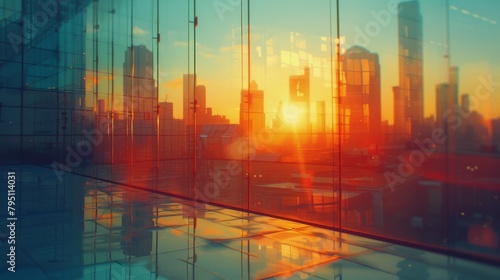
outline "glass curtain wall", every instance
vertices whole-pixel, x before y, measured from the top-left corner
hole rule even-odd
[[[13,2],[1,1],[0,28],[0,134],[2,163],[18,162],[48,166],[58,180],[64,180],[64,172],[74,172],[134,187],[191,198],[193,207],[184,209],[187,218],[202,217],[207,203],[317,224],[331,228],[492,260],[500,262],[500,203],[500,178],[495,169],[500,160],[499,64],[496,48],[500,41],[496,1],[481,0],[473,5],[464,0],[415,1],[323,0],[308,1],[260,0],[166,1],[154,0],[48,1],[46,6],[31,0]]]
[[[447,12],[448,21],[449,63],[448,80],[442,81],[448,84],[448,103],[453,102],[453,117],[447,117],[448,108],[443,111],[436,93],[436,112],[442,112],[436,119],[437,124],[444,121],[453,138],[446,142],[445,156],[434,159],[433,165],[441,164],[445,168],[440,175],[434,167],[430,167],[428,174],[429,179],[439,182],[446,191],[442,197],[447,208],[449,247],[462,252],[484,254],[494,256],[497,260],[500,254],[499,247],[500,222],[499,217],[500,177],[496,169],[500,160],[500,112],[498,106],[500,99],[500,59],[496,53],[496,47],[499,42],[500,29],[499,20],[494,11],[499,8],[499,3],[486,1],[480,5],[472,5],[466,1],[450,0]]]

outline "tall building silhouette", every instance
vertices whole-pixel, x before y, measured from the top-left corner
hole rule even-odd
[[[224,115],[212,115],[212,107],[207,107],[206,96],[206,86],[195,84],[196,76],[192,74],[184,74],[183,79],[183,118],[185,126],[195,126],[195,108],[196,110],[196,126],[199,127],[208,124],[225,124],[230,122]]]
[[[423,95],[423,44],[422,19],[419,1],[409,1],[400,3],[398,5],[399,12],[398,17],[398,42],[399,64],[399,82],[398,97],[404,97],[405,101],[404,104],[397,104],[403,108],[398,108],[397,111],[404,111],[405,121],[405,125],[399,124],[400,120],[395,120],[395,129],[406,129],[403,131],[394,131],[398,134],[402,132],[405,136],[406,140],[415,139],[417,136],[424,120]]]
[[[174,104],[171,102],[159,102],[159,124],[160,142],[160,146],[159,155],[160,159],[167,159],[174,158],[178,157],[182,155],[182,151],[185,151],[186,147],[185,138],[184,140],[185,129],[183,120],[174,118]]]
[[[445,114],[447,110],[449,110],[448,102],[448,98],[450,90],[450,88],[449,84],[445,83],[443,84],[436,85],[436,127],[443,129],[445,129],[446,125],[446,118]]]
[[[195,101],[194,93],[195,85],[195,80],[196,78],[194,74],[184,74],[183,79],[183,116],[184,124],[187,125],[193,125],[194,123],[194,113],[193,109],[194,104],[190,103]]]
[[[444,130],[447,136],[447,144],[450,149],[454,149],[456,145],[457,130],[452,127],[454,122],[450,117],[459,112],[455,112],[459,108],[458,105],[458,72],[459,74],[458,67],[449,67],[449,83],[442,84],[436,85],[436,127],[440,128]]]
[[[143,45],[136,45],[138,46],[128,47],[125,53],[125,61],[123,65],[123,73],[124,77],[123,84],[123,96],[124,111],[130,117],[133,112],[135,122],[142,123],[142,120],[150,120],[154,118],[153,115],[154,109],[157,105],[157,101],[155,83],[153,76],[153,53]]]
[[[240,126],[245,134],[251,131],[251,134],[255,134],[265,129],[264,97],[264,92],[258,89],[258,85],[255,81],[251,81],[250,90],[241,90],[240,113]]]
[[[97,102],[97,112],[98,116],[105,116],[105,111],[106,107],[105,104],[105,100],[103,99],[99,99]]]
[[[197,124],[204,124],[210,122],[207,118],[207,114],[206,93],[206,87],[203,85],[196,85],[195,90],[196,110],[197,115],[196,116],[197,120]]]
[[[394,141],[399,142],[403,141],[408,138],[406,133],[408,124],[406,114],[406,98],[404,94],[405,93],[400,90],[399,86],[393,87],[394,121],[394,128],[393,130],[395,137]]]
[[[460,104],[462,109],[465,113],[469,113],[470,111],[470,95],[468,94],[462,94],[461,97],[461,104]]]
[[[448,101],[450,107],[453,108],[457,105],[458,105],[459,96],[458,91],[459,93],[459,68],[455,66],[456,67],[450,67],[449,70],[449,79],[450,91]]]
[[[380,67],[378,54],[374,53],[370,53],[367,49],[357,46],[353,46],[341,57],[341,69],[343,84],[343,99],[341,105],[341,113],[344,135],[345,144],[351,147],[367,147],[380,144],[381,114],[381,98]]]
[[[124,116],[124,127],[119,130],[126,132],[126,140],[119,137],[114,137],[115,150],[118,153],[123,152],[123,142],[127,141],[130,148],[127,152],[127,162],[151,160],[155,157],[156,125],[156,118],[158,102],[157,93],[153,76],[153,53],[143,45],[137,45],[132,47],[128,47],[125,53],[125,60],[123,66],[123,94]],[[117,123],[117,127],[121,124]]]
[[[458,105],[459,79],[459,67],[449,67],[449,90],[447,100],[447,109],[454,114],[457,114]],[[448,146],[450,152],[456,150],[456,146],[457,138],[458,131],[453,128],[453,124],[445,126],[447,130],[446,132],[448,136]]]

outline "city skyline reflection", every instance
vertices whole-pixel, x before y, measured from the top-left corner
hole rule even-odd
[[[306,232],[302,242],[293,233],[273,232],[294,223],[325,228],[336,234],[346,233],[488,263],[500,264],[500,175],[496,168],[500,161],[500,87],[500,60],[495,47],[500,44],[499,3],[484,0],[473,5],[464,0],[435,1],[397,0],[308,1],[304,0],[190,1],[130,0],[96,1],[25,0],[21,3],[0,3],[0,166],[40,166],[50,170],[57,188],[47,194],[66,207],[66,180],[76,174],[101,182],[86,185],[72,198],[84,203],[81,216],[95,222],[120,237],[118,256],[136,260],[149,258],[163,246],[176,247],[176,242],[160,245],[160,238],[171,238],[186,245],[180,258],[178,253],[157,254],[146,266],[148,271],[163,271],[162,261],[181,258],[188,268],[187,277],[196,278],[197,268],[213,261],[197,257],[223,248],[233,250],[224,257],[247,271],[246,277],[309,277],[311,267],[329,266],[321,271],[342,275],[332,263],[343,262],[346,255],[369,262],[356,249],[357,242],[345,246],[342,238],[327,239]],[[415,262],[427,256],[420,254],[393,261],[389,273],[393,276],[430,278],[434,272]],[[260,258],[254,268],[242,265],[256,256],[272,260],[273,266],[265,266]],[[238,221],[218,217],[232,211],[238,212]],[[259,233],[266,236],[260,239],[253,235],[255,217]],[[44,200],[29,207],[46,207]],[[157,228],[170,225],[166,235]],[[159,196],[173,204],[163,206]],[[108,190],[98,184],[114,184]],[[95,209],[103,203],[111,208]]]

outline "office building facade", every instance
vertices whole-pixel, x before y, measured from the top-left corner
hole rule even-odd
[[[129,277],[258,279],[312,275],[322,278],[383,274],[380,279],[395,278],[489,277],[496,274],[500,263],[499,154],[499,57],[493,46],[499,45],[498,3],[494,1],[388,1],[288,1],[235,1],[39,0],[0,1],[0,167],[5,177],[16,172],[19,224],[19,272],[28,266],[49,278],[72,279],[120,279]],[[372,261],[378,254],[359,256],[359,248],[369,243],[371,249],[409,247],[416,251],[384,249],[384,266]],[[428,261],[427,254],[440,254],[453,261]],[[213,263],[219,248],[228,267]],[[353,261],[362,263],[353,272],[346,268]],[[40,229],[40,240],[29,234]],[[326,272],[319,266],[332,263]],[[473,264],[461,266],[464,258]],[[371,239],[364,244],[358,237]]]

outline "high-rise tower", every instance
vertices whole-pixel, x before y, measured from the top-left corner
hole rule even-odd
[[[259,133],[259,131],[265,130],[264,96],[264,92],[258,89],[258,85],[255,81],[251,81],[250,91],[246,90],[241,90],[240,113],[240,125],[242,129],[245,133],[250,132],[253,134]]]
[[[155,83],[153,76],[153,53],[143,45],[137,45],[139,46],[129,47],[125,53],[125,61],[123,65],[123,73],[124,77],[123,84],[123,102],[125,115],[130,117],[133,112],[135,121],[142,123],[142,120],[150,120],[154,118],[153,116],[154,108],[156,108],[157,102]]]
[[[403,96],[405,100],[404,104],[399,105],[404,107],[397,110],[403,110],[405,117],[404,133],[406,140],[415,139],[421,129],[424,119],[423,96],[423,44],[422,19],[419,1],[399,2],[398,27],[399,77],[399,94]],[[401,133],[397,130],[396,133]]]
[[[341,69],[343,84],[343,101],[341,105],[341,109],[342,123],[344,124],[345,142],[348,146],[360,148],[379,144],[380,137],[381,111],[381,98],[380,67],[378,54],[369,52],[367,49],[357,46],[353,46],[341,58],[342,64]]]

